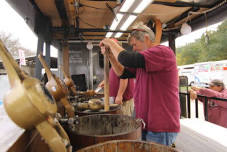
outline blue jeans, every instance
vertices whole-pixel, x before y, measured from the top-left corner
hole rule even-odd
[[[142,140],[149,141],[165,145],[169,146],[173,144],[175,142],[176,138],[176,137],[178,133],[172,132],[156,132],[146,131],[142,131]]]

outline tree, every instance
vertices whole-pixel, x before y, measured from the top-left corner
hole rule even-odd
[[[177,49],[177,61],[178,65],[192,64],[198,62],[214,61],[227,59],[227,42],[226,44],[227,36],[227,20],[226,20],[218,27],[217,31],[208,31],[204,34],[202,35],[200,39],[197,40],[193,43],[191,43],[183,47]]]
[[[25,56],[31,56],[36,54],[30,50],[23,47],[21,45],[18,39],[13,39],[12,34],[3,32],[0,32],[0,39],[2,40],[6,47],[14,58],[19,58],[19,51],[17,50],[21,49],[24,50],[25,54]]]
[[[198,54],[200,54],[200,50],[201,46],[199,42],[199,40],[195,40],[197,41],[195,43],[191,43],[183,47],[177,49],[177,61],[178,65],[182,65],[189,64],[197,62],[199,58]]]

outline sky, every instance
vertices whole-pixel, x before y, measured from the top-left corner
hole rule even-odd
[[[11,34],[13,39],[18,39],[22,47],[26,48],[34,52],[36,52],[38,39],[36,35],[34,33],[28,26],[25,22],[25,20],[4,0],[0,0],[0,16],[1,20],[0,27],[0,32],[10,33]],[[51,56],[56,57],[57,57],[57,51],[55,48],[51,47]]]
[[[0,0],[0,17],[2,21],[0,25],[0,32],[11,33],[13,37],[13,39],[18,39],[20,43],[23,47],[31,50],[32,51],[36,52],[37,46],[37,37],[33,32],[27,25],[22,17],[15,11],[10,6],[5,0]],[[193,42],[197,39],[201,37],[201,36],[206,30],[210,31],[211,30],[216,30],[217,26],[221,24],[222,23],[218,23],[202,29],[193,32],[187,35],[182,36],[177,38],[176,41],[176,46],[177,48]],[[55,48],[51,47],[51,56],[57,57],[57,51]],[[163,43],[163,45],[168,45],[167,41],[166,43]]]

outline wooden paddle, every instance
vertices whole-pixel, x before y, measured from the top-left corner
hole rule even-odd
[[[109,111],[109,61],[105,54],[104,55],[104,109],[105,111]]]

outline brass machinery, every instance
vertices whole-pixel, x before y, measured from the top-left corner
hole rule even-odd
[[[69,117],[72,118],[75,116],[74,108],[70,103],[67,98],[69,94],[67,88],[65,87],[63,82],[56,76],[52,74],[41,54],[38,57],[40,61],[46,72],[48,79],[48,83],[47,81],[46,86],[48,90],[53,96],[57,102],[61,102],[64,107],[66,110]]]
[[[95,93],[94,90],[89,90],[85,92],[76,91],[75,84],[74,84],[72,79],[67,75],[62,67],[60,68],[63,72],[64,76],[64,81],[62,81],[50,71],[50,70],[41,54],[38,57],[41,63],[44,68],[48,78],[48,82],[46,84],[48,91],[52,94],[56,101],[61,103],[64,107],[65,108],[69,118],[74,118],[75,116],[75,111],[74,106],[75,106],[77,110],[89,110],[95,111],[103,109],[103,104],[101,104],[100,100],[97,99],[95,100],[92,98],[99,97],[100,94]],[[80,99],[82,98],[87,101],[89,100],[89,102],[87,103],[78,102],[78,100],[75,100],[71,102],[69,100],[70,93],[72,94],[73,99]],[[64,113],[60,111],[60,114],[64,117],[65,117]]]
[[[18,65],[8,51],[0,39],[0,56],[3,62],[3,64],[8,75],[11,87],[10,91],[4,98],[4,106],[8,115],[16,124],[22,128],[26,129],[30,129],[35,127],[48,145],[52,151],[57,152],[71,152],[72,150],[68,136],[57,120],[54,116],[57,112],[57,108],[56,103],[46,88],[42,85],[40,81],[27,75],[25,72],[20,69]]]

